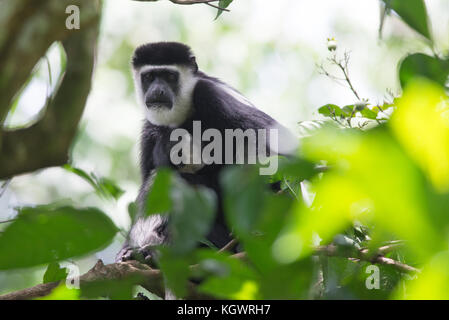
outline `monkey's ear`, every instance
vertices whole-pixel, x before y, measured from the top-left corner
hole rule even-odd
[[[198,72],[198,66],[196,61],[196,57],[192,55],[189,59],[190,59],[190,62],[193,69],[194,73]]]

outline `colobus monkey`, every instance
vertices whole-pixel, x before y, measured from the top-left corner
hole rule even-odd
[[[168,221],[167,215],[152,215],[145,218],[143,212],[148,191],[151,186],[155,169],[165,166],[171,167],[178,171],[181,177],[191,184],[199,184],[211,188],[217,193],[218,203],[218,210],[214,224],[208,236],[208,240],[218,247],[222,247],[231,240],[230,232],[226,226],[222,210],[221,192],[218,177],[225,161],[221,162],[193,164],[175,164],[172,160],[172,149],[175,143],[169,139],[175,129],[184,129],[191,137],[195,123],[200,123],[202,132],[208,129],[218,130],[224,137],[226,129],[277,129],[279,133],[276,153],[284,153],[293,148],[295,139],[287,130],[265,113],[257,109],[245,98],[240,93],[218,79],[209,76],[199,70],[194,56],[188,45],[172,42],[148,43],[137,48],[132,59],[132,65],[137,97],[145,112],[146,118],[141,139],[141,173],[143,182],[137,199],[140,215],[133,224],[124,247],[117,255],[117,261],[123,261],[139,257],[149,261],[154,253],[152,247],[169,242]],[[268,148],[273,149],[270,144]]]

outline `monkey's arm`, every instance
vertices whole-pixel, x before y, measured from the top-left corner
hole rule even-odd
[[[144,208],[148,192],[152,185],[156,167],[158,163],[163,162],[163,160],[154,159],[160,155],[154,150],[158,148],[157,140],[161,138],[161,133],[158,128],[146,121],[143,130],[141,140],[141,150],[140,161],[142,178],[142,182],[136,202],[137,202],[138,212],[129,232],[126,240],[122,248],[116,256],[116,261],[137,260],[147,263],[154,254],[152,247],[163,243],[165,238],[162,232],[166,224],[166,218],[159,215],[153,215],[146,218],[144,214]]]
[[[152,262],[157,253],[154,249],[154,247],[168,242],[168,235],[167,231],[168,219],[167,215],[163,213],[146,216],[144,214],[146,198],[149,191],[153,184],[155,173],[154,169],[141,186],[137,199],[138,213],[125,241],[123,247],[116,256],[116,262],[131,260],[136,260],[147,263]]]

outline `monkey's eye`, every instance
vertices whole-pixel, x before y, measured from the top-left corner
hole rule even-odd
[[[178,79],[178,75],[175,73],[168,73],[167,76],[167,80],[170,82],[176,82]]]
[[[143,75],[142,78],[143,82],[145,82],[149,83],[153,81],[154,81],[154,75],[151,73],[147,73]]]
[[[164,237],[167,227],[167,224],[164,224],[160,225],[160,226],[156,228],[156,233],[160,238]]]

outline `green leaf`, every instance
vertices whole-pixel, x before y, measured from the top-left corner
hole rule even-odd
[[[106,197],[111,197],[117,200],[125,192],[117,186],[112,180],[105,178],[101,178],[97,177],[94,173],[88,174],[84,170],[74,167],[69,164],[65,164],[63,167],[64,169],[77,175],[82,178],[90,184],[95,190],[99,195]]]
[[[72,288],[68,288],[65,283],[61,282],[57,287],[52,290],[50,294],[44,297],[34,299],[37,300],[79,300],[80,298],[80,290],[78,289]]]
[[[28,207],[20,209],[17,219],[4,229],[0,236],[0,270],[30,267],[80,256],[102,248],[109,244],[118,230],[109,217],[96,208],[78,209],[71,207],[38,206],[33,208]]]
[[[136,203],[137,202],[130,202],[128,205],[128,214],[132,223],[135,221],[138,213],[138,207]]]
[[[425,37],[430,40],[431,38],[428,25],[428,19],[425,4],[423,0],[383,0],[387,7],[393,9],[403,20],[407,24]]]
[[[259,293],[258,277],[254,270],[242,261],[238,259],[230,257],[228,253],[223,252],[219,253],[215,251],[205,249],[196,251],[197,259],[199,260],[197,274],[207,278],[201,284],[198,289],[202,292],[216,297],[228,299],[255,299],[260,298]]]
[[[284,179],[283,178],[302,181],[303,180],[309,180],[319,172],[315,168],[315,164],[309,161],[305,160],[301,158],[294,157],[278,157],[279,161],[278,170],[275,177],[280,177],[279,181]]]
[[[124,192],[121,188],[120,188],[111,180],[105,177],[99,178],[92,174],[93,175],[100,190],[100,194],[109,197],[109,196],[115,199],[115,200],[119,199]]]
[[[154,179],[153,185],[148,193],[144,211],[146,215],[149,215],[157,213],[162,213],[170,211],[172,206],[171,194],[172,178],[172,172],[168,169],[159,169]]]
[[[399,137],[392,136],[392,132],[383,126],[365,132],[349,131],[329,131],[302,141],[304,155],[315,161],[319,159],[327,161],[333,168],[320,179],[314,182],[315,199],[312,207],[298,206],[295,214],[297,220],[291,223],[291,231],[280,238],[277,246],[282,261],[291,261],[310,254],[310,249],[307,245],[312,240],[314,232],[318,234],[324,243],[331,241],[336,234],[344,230],[355,221],[376,223],[375,229],[392,233],[399,238],[409,240],[408,245],[418,257],[425,258],[441,248],[441,234],[429,218],[428,205],[425,196],[427,186],[423,182],[423,174],[412,160],[399,142],[405,141],[416,150],[427,151],[441,142],[447,141],[447,134],[431,144],[427,136],[416,137],[416,122],[425,122],[416,110],[425,107],[424,101],[430,100],[427,104],[432,105],[439,97],[424,95],[417,99],[421,92],[413,87],[417,93],[404,95],[404,105],[413,102],[413,112],[403,106],[398,107],[398,110],[404,109],[392,124],[395,134],[401,133]],[[439,159],[443,168],[447,168],[447,154],[445,150],[442,158],[440,153],[432,158],[424,154],[425,159]],[[435,176],[440,183],[449,171],[443,171],[438,167],[441,177]],[[283,249],[294,243],[299,243],[298,249],[289,251]],[[423,126],[422,131],[440,132],[439,124],[435,130]],[[410,132],[414,132],[415,136],[411,139]]]
[[[449,60],[443,60],[423,54],[418,53],[407,56],[401,63],[399,70],[399,75],[400,81],[402,88],[405,88],[408,83],[412,80],[418,77],[423,77],[427,78],[436,82],[443,87],[448,79],[449,73]]]
[[[183,298],[187,293],[187,282],[190,274],[189,265],[189,259],[184,256],[180,256],[172,252],[173,251],[166,247],[161,249],[161,256],[159,262],[160,268],[163,272],[165,281],[167,285],[173,292],[178,298]]]
[[[215,193],[206,187],[198,186],[190,186],[179,178],[172,189],[174,205],[170,215],[171,222],[170,226],[172,229],[172,242],[171,251],[177,254],[186,254],[195,248],[198,242],[205,237],[208,233],[215,216],[216,206],[216,197]]]
[[[266,179],[259,175],[256,168],[235,167],[227,170],[223,176],[222,182],[224,193],[226,218],[234,233],[243,244],[248,255],[259,270],[266,271],[275,267],[277,263],[272,255],[272,245],[283,226],[287,215],[293,202],[293,198],[286,195],[276,195],[268,188]]]
[[[53,262],[48,265],[48,266],[46,271],[43,277],[43,283],[46,283],[58,281],[65,279],[67,276],[68,272],[66,268],[61,268],[59,264],[57,262]]]
[[[353,118],[355,114],[355,111],[353,115],[353,111],[355,106],[353,105],[347,105],[342,108],[342,112],[348,117],[351,117],[351,114]]]
[[[446,98],[444,90],[433,82],[428,81],[424,79],[420,79],[409,84],[404,92],[403,96],[398,102],[398,108],[393,115],[391,124],[393,129],[402,145],[409,155],[420,165],[421,169],[425,172],[432,183],[435,189],[441,192],[449,192],[449,123],[447,115],[448,108],[442,105],[442,101]]]
[[[310,289],[314,282],[312,257],[300,260],[293,264],[281,265],[263,274],[260,281],[260,289],[263,299],[273,300],[274,299],[288,300],[297,299],[310,299]]]
[[[366,107],[364,109],[360,111],[361,115],[365,118],[373,120],[376,120],[377,118],[377,113],[374,111]]]
[[[133,299],[133,288],[137,285],[142,282],[142,277],[138,276],[128,276],[127,278],[118,280],[117,279],[111,280],[108,279],[89,282],[81,282],[81,297],[91,299],[103,298],[106,297],[113,300],[129,300]]]
[[[237,235],[243,236],[253,231],[263,210],[265,197],[268,196],[268,182],[265,176],[260,176],[256,167],[251,167],[235,166],[226,170],[222,176],[221,183],[225,192],[224,201],[224,207],[227,219]]]
[[[197,246],[200,241],[207,235],[214,220],[216,209],[216,197],[214,192],[202,186],[192,186],[180,179],[175,179],[172,190],[173,198],[173,207],[170,217],[171,221],[170,225],[171,231],[171,246],[160,248],[161,252],[159,263],[169,288],[174,291],[176,296],[182,298],[186,295],[187,282],[189,274],[189,255]]]
[[[222,8],[226,8],[234,1],[232,0],[220,0],[218,4],[219,7]],[[218,19],[223,12],[223,10],[219,9],[218,8],[217,16],[216,14],[215,20]]]
[[[318,112],[323,115],[329,117],[334,117],[334,116],[338,117],[342,116],[346,116],[346,114],[339,106],[332,104],[326,104],[318,109]]]

